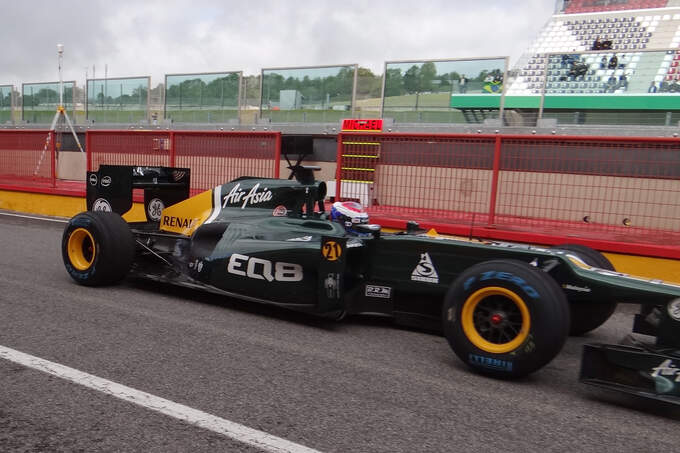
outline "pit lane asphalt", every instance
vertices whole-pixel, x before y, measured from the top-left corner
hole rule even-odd
[[[64,270],[59,249],[63,224],[0,215],[0,345],[108,379],[310,447],[327,452],[564,451],[674,451],[680,443],[676,410],[669,407],[655,408],[636,400],[594,390],[577,383],[581,345],[586,342],[616,342],[631,329],[632,309],[619,310],[606,325],[584,338],[570,338],[561,354],[540,372],[518,382],[505,382],[474,375],[455,357],[443,337],[392,326],[388,320],[358,317],[335,323],[274,308],[156,284],[132,281],[108,288],[77,287]],[[0,359],[0,451],[257,451],[235,441],[28,368]]]

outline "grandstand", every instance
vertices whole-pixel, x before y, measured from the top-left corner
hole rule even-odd
[[[680,117],[676,99],[667,95],[680,92],[680,0],[574,0],[558,2],[557,13],[552,16],[534,41],[509,73],[504,108],[521,112],[525,126],[546,110],[546,118],[555,112],[566,113],[596,111],[615,111],[620,118],[622,111],[637,112],[641,111],[652,112],[651,118],[662,118],[669,124]],[[489,101],[482,95],[452,97],[451,107],[464,109],[489,108]]]

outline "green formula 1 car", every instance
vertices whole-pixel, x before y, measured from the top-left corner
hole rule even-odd
[[[294,166],[295,180],[240,178],[194,196],[189,196],[190,169],[159,167],[105,166],[87,175],[87,211],[72,218],[63,233],[62,250],[66,270],[76,282],[86,285],[112,284],[130,275],[219,293],[249,301],[273,304],[336,319],[348,314],[377,314],[393,317],[397,323],[442,331],[458,357],[477,372],[502,378],[522,377],[543,367],[559,353],[568,335],[591,331],[606,321],[620,302],[642,305],[633,330],[653,336],[651,344],[632,346],[587,345],[582,368],[583,381],[675,402],[680,401],[680,286],[618,274],[603,255],[584,246],[568,245],[553,249],[515,244],[473,241],[442,237],[410,223],[405,232],[384,233],[378,225],[360,223],[351,226],[330,220],[325,209],[326,183],[314,180],[312,167]],[[133,189],[143,189],[147,222],[126,223],[120,216],[131,208]]]

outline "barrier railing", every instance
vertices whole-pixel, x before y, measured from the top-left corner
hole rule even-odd
[[[510,232],[507,237],[545,243],[548,237],[560,242],[570,235],[589,240],[618,242],[621,249],[629,241],[659,244],[680,244],[680,138],[636,138],[537,136],[396,134],[341,133],[338,138],[336,194],[361,201],[372,216],[397,226],[411,219],[442,227],[445,231],[457,234],[489,236],[491,229],[498,240],[501,231]]]
[[[87,132],[86,143],[88,160],[87,167],[91,170],[97,169],[101,164],[159,166],[174,166],[191,168],[191,191],[205,190],[242,175],[278,178],[279,174],[280,142],[280,132],[248,132],[196,131],[141,131],[95,130]]]
[[[31,185],[38,184],[42,186],[54,186],[55,178],[55,136],[54,132],[43,130],[0,130],[0,181],[10,181],[22,185]]]

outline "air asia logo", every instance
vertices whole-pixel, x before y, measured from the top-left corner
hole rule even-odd
[[[231,274],[237,275],[259,280],[286,282],[296,282],[303,280],[303,269],[301,265],[292,263],[278,262],[273,263],[268,260],[262,259],[234,253],[230,258],[227,267],[227,272]]]
[[[107,200],[103,198],[96,199],[93,205],[93,211],[106,212],[112,212],[112,208],[110,204]]]
[[[95,186],[97,185],[98,181],[98,176],[95,174],[91,174],[89,177],[89,181],[90,185]]]
[[[241,203],[241,207],[242,209],[249,205],[253,205],[272,200],[272,192],[266,188],[264,188],[258,192],[260,183],[256,183],[246,194],[247,191],[240,189],[240,183],[233,187],[230,191],[223,199],[222,207],[225,208],[230,204],[237,204]]]
[[[413,271],[411,276],[411,280],[432,283],[439,283],[439,279],[438,274],[434,266],[428,253],[422,253],[420,256],[420,260],[419,262]]]
[[[162,212],[165,206],[162,200],[158,198],[153,198],[149,203],[147,210],[147,217],[151,220],[156,222],[160,221]]]
[[[189,229],[194,227],[198,223],[199,219],[191,219],[172,216],[163,216],[162,225],[166,227],[171,227]]]

